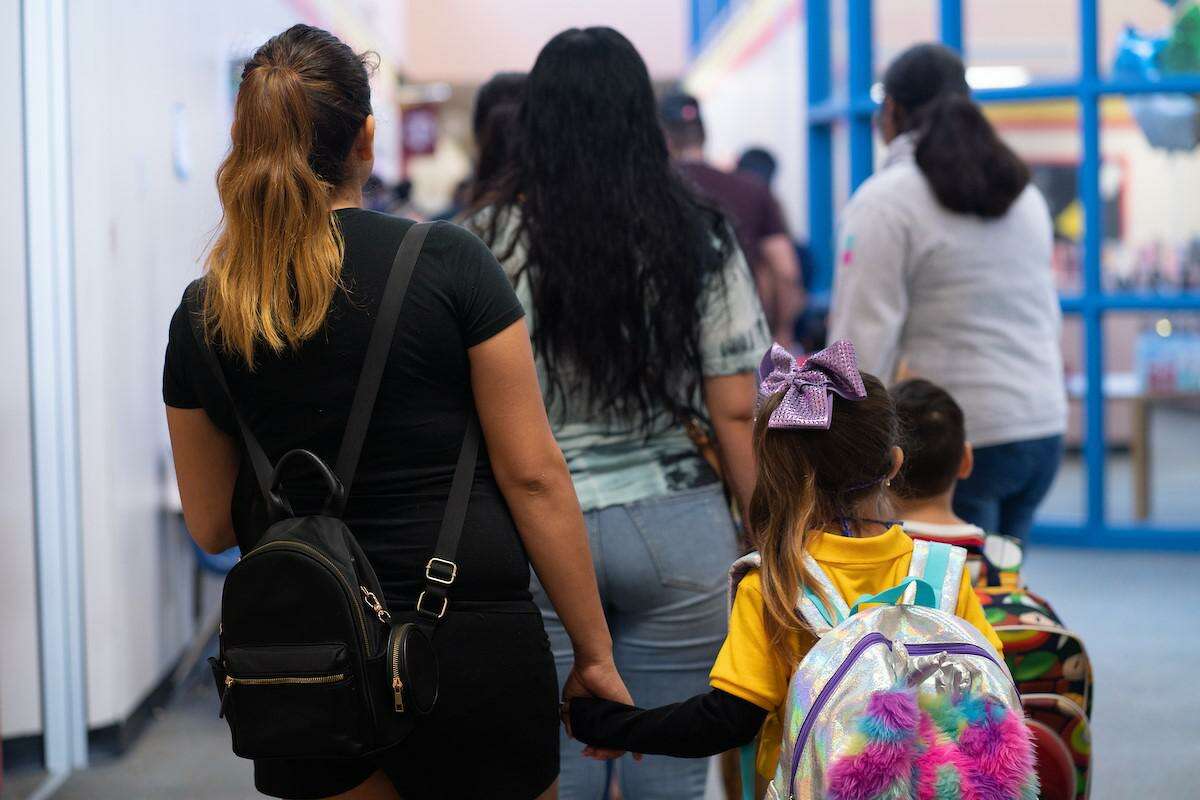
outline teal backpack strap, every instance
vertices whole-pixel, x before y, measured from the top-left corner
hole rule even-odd
[[[756,800],[755,792],[757,771],[756,767],[757,745],[757,738],[751,742],[739,748],[739,767],[742,789],[741,796],[742,800]]]
[[[804,587],[804,595],[799,602],[799,611],[815,632],[819,634],[830,628],[835,627],[850,616],[849,608],[839,592],[821,566],[811,554],[805,552],[804,563],[809,573],[832,605],[832,609],[828,608],[816,592],[809,587]]]
[[[850,609],[850,615],[857,614],[863,605],[872,604],[894,605],[906,603],[905,595],[912,586],[915,594],[915,605],[931,608],[937,608],[937,598],[934,588],[926,581],[915,577],[909,576],[896,586],[874,595],[862,595]]]
[[[909,575],[920,577],[933,588],[936,596],[936,608],[948,613],[955,613],[967,552],[962,548],[943,543],[919,541],[914,543],[914,550]]]

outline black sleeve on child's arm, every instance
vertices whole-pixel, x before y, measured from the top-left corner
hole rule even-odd
[[[715,755],[748,743],[757,735],[767,715],[767,711],[750,702],[718,689],[679,703],[647,710],[596,698],[573,698],[569,704],[572,733],[576,739],[593,746],[639,753],[691,758]]]

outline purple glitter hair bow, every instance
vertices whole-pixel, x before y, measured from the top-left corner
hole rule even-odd
[[[775,343],[764,357],[759,368],[759,401],[786,389],[786,394],[769,419],[768,428],[828,429],[831,423],[833,394],[855,401],[864,399],[867,395],[857,364],[856,354],[852,343],[846,340],[839,340],[828,347],[811,355],[801,363],[782,346]]]

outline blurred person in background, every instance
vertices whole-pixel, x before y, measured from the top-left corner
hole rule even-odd
[[[472,127],[477,150],[477,159],[468,202],[473,203],[483,197],[512,166],[517,149],[519,130],[519,117],[527,82],[527,74],[522,72],[502,72],[496,74],[480,88],[476,96],[472,119]]]
[[[739,244],[751,266],[770,329],[775,340],[789,349],[793,346],[794,324],[804,305],[800,271],[794,247],[779,205],[766,183],[758,179],[720,170],[705,161],[704,150],[706,135],[698,101],[690,95],[675,91],[665,96],[660,103],[661,119],[672,155],[678,169],[700,194],[725,212],[734,228]]]
[[[456,187],[450,206],[435,215],[436,219],[457,219],[481,199],[511,165],[515,150],[518,118],[527,75],[521,72],[498,72],[477,90],[472,115],[472,132],[476,149],[476,160],[473,172]]]
[[[864,369],[892,379],[916,376],[928,378],[956,397],[966,415],[966,436],[974,445],[974,473],[957,484],[953,512],[980,528],[1024,539],[1060,465],[1066,420],[1066,401],[1060,341],[1061,313],[1051,270],[1052,228],[1046,201],[1030,181],[1029,168],[1001,140],[970,95],[961,58],[939,44],[922,44],[905,51],[888,67],[883,79],[885,97],[876,121],[888,149],[882,169],[857,189],[841,219],[829,338],[853,340]]]
[[[714,430],[720,464],[732,492],[746,508],[754,483],[752,435],[756,363],[771,341],[748,266],[721,213],[697,198],[671,164],[646,66],[628,39],[609,27],[565,30],[544,46],[531,72],[521,117],[519,157],[492,200],[473,220],[508,272],[529,315],[545,403],[583,506],[617,659],[639,704],[655,706],[703,692],[727,626],[726,574],[740,552],[721,480],[690,439],[684,424],[693,417],[708,417]],[[622,760],[618,777],[626,800],[703,797],[707,763],[650,756],[638,765]],[[608,782],[606,765],[585,757],[563,733],[560,793],[565,800],[600,799]],[[570,638],[549,603],[540,599],[556,657],[563,668],[570,662]]]
[[[746,149],[739,157],[735,169],[735,173],[757,178],[770,189],[777,171],[777,160],[767,149],[759,147],[752,147]]]
[[[794,323],[795,346],[802,351],[811,352],[825,348],[826,334],[827,302],[814,302],[818,299],[813,293],[815,272],[810,250],[804,241],[793,238],[793,245],[800,274],[800,282],[803,289],[801,300],[802,311]],[[771,189],[778,169],[777,158],[768,150],[761,147],[751,147],[743,151],[737,162],[735,173],[755,179]]]
[[[257,790],[274,797],[367,800],[552,797],[558,768],[559,691],[542,617],[529,592],[531,561],[567,652],[561,674],[574,691],[630,700],[612,662],[612,642],[601,605],[582,517],[568,471],[546,418],[522,307],[495,257],[476,237],[456,225],[438,224],[430,230],[410,279],[344,518],[370,559],[397,620],[412,621],[465,432],[477,412],[483,436],[446,617],[433,639],[441,680],[437,703],[400,745],[367,758],[262,759],[253,764]],[[363,209],[363,190],[374,161],[374,125],[366,60],[328,32],[299,24],[266,42],[245,65],[237,97],[230,152],[216,174],[223,217],[193,304],[186,297],[172,318],[162,383],[184,518],[191,535],[207,552],[254,547],[266,526],[255,514],[256,484],[245,462],[234,407],[207,365],[198,340],[206,336],[240,412],[272,460],[303,447],[332,465],[346,427],[361,365],[397,247],[414,222]],[[319,476],[288,476],[289,496],[300,515],[318,513],[325,493]],[[204,332],[193,335],[192,315],[202,315]]]

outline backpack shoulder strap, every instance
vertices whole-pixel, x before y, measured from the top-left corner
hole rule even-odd
[[[272,463],[241,413],[231,391],[222,367],[212,347],[205,330],[203,315],[203,307],[200,296],[202,281],[197,280],[188,287],[185,297],[185,302],[193,337],[204,360],[229,402],[242,436],[259,488],[270,509],[273,500],[270,488],[273,470]]]
[[[403,302],[426,237],[434,223],[418,223],[410,226],[396,252],[376,316],[334,469],[345,490],[329,513],[339,516],[344,509],[345,498],[353,489],[353,483],[381,381],[388,359]]]
[[[820,635],[849,618],[850,610],[840,592],[814,557],[806,552],[804,556],[805,567],[826,596],[833,608],[828,608],[817,593],[807,586],[799,602],[799,611],[816,633]]]
[[[737,589],[744,577],[751,571],[755,569],[761,569],[761,556],[758,551],[753,551],[736,560],[731,566],[729,571],[728,612],[732,612]]]
[[[849,609],[840,593],[816,560],[806,553],[805,566],[828,597],[833,606],[832,615],[817,593],[806,587],[798,601],[797,609],[815,632],[819,635],[839,624],[850,616]],[[733,563],[730,569],[730,582],[728,599],[729,611],[731,612],[739,584],[746,574],[755,569],[761,569],[761,555],[756,551],[743,556]]]
[[[923,579],[932,586],[937,597],[937,608],[950,614],[955,612],[966,560],[966,552],[963,548],[942,543],[917,540],[914,544],[914,548],[908,575]],[[914,585],[905,596],[906,603],[913,600],[907,595],[916,590]]]
[[[473,411],[469,418],[454,473],[446,508],[432,556],[425,566],[425,583],[416,603],[416,609],[426,630],[431,630],[447,612],[449,590],[457,578],[458,566],[455,559],[465,520],[474,479],[481,433],[478,417]]]

